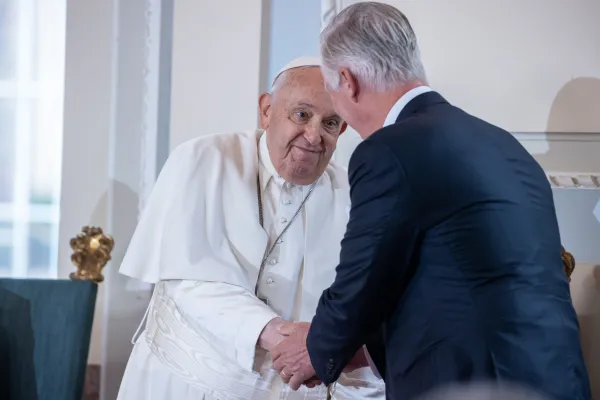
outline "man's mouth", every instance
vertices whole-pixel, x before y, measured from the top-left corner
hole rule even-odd
[[[318,154],[322,152],[321,150],[312,149],[308,149],[298,146],[293,146],[305,152],[308,152]]]

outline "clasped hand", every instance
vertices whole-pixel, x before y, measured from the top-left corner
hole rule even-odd
[[[271,351],[273,366],[279,373],[283,382],[287,383],[293,390],[297,390],[303,384],[310,388],[314,387],[321,384],[312,365],[308,352],[306,344],[310,323],[302,322],[285,322],[278,327],[278,332],[283,338]],[[361,348],[345,368],[343,372],[349,372],[359,368],[368,366],[364,352]]]
[[[288,383],[293,390],[297,390],[303,384],[311,388],[316,386],[321,383],[315,376],[315,371],[309,357],[306,345],[306,340],[310,326],[310,323],[300,322],[296,323],[290,322],[284,322],[278,329],[279,334],[284,337],[271,351],[273,366],[279,373],[283,382]]]

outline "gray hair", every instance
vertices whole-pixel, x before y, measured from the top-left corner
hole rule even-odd
[[[326,83],[333,91],[339,87],[339,69],[348,68],[357,78],[362,83],[377,91],[385,91],[414,80],[426,81],[425,72],[420,57],[420,52],[415,33],[405,15],[393,6],[376,2],[360,2],[346,8],[336,15],[321,34],[321,53],[323,64],[322,68]]]

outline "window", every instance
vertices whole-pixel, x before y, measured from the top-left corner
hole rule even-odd
[[[62,150],[64,71],[66,16],[66,0],[0,0],[0,276],[21,277],[56,277],[57,267],[59,204]]]

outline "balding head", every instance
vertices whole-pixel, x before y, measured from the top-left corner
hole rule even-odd
[[[325,90],[323,77],[320,68],[315,66],[296,66],[283,70],[274,80],[271,93],[264,93],[259,99],[261,127],[267,131],[267,143],[271,160],[278,173],[289,182],[301,185],[309,184],[317,180],[324,171],[335,149],[338,137],[345,127],[341,119],[334,111],[329,94]]]
[[[295,59],[291,61],[284,66],[278,71],[273,80],[271,89],[269,93],[274,93],[281,85],[287,79],[286,76],[291,75],[287,72],[297,69],[301,68],[314,67],[321,67],[321,59],[317,57],[303,56]]]

